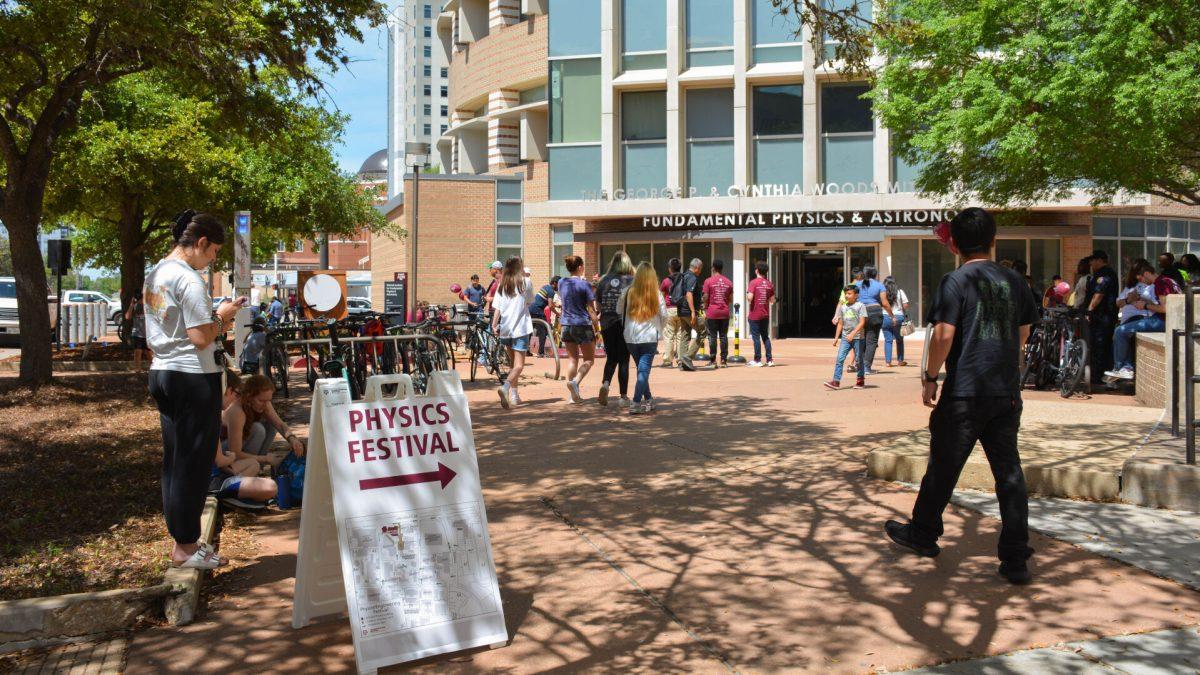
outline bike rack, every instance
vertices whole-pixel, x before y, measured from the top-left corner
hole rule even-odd
[[[1195,356],[1195,341],[1198,336],[1194,307],[1196,288],[1192,283],[1186,283],[1185,288],[1184,330],[1184,382],[1186,386],[1184,397],[1186,463],[1193,466],[1196,462],[1196,428],[1195,387],[1200,380],[1195,374],[1194,360]],[[1171,377],[1176,378],[1178,373],[1173,372]]]
[[[546,340],[550,341],[552,348],[553,355],[555,363],[555,371],[552,379],[557,381],[560,377],[561,371],[561,363],[559,353],[558,345],[554,344],[553,335],[553,328],[548,322],[542,319],[533,318],[532,321],[536,324],[541,324],[545,326],[547,334]],[[551,377],[548,372],[544,374],[547,377]]]
[[[434,343],[443,361],[448,361],[449,357],[444,345],[440,339],[432,335],[423,333],[416,334],[367,336],[339,337],[335,339],[331,337],[284,341],[277,343],[285,347],[307,345],[324,345],[333,348],[335,344],[350,343],[351,351],[351,358],[355,357],[354,344],[390,341],[397,343],[402,342],[417,342],[423,340]]]

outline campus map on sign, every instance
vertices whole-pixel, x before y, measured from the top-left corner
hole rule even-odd
[[[351,558],[354,562],[353,582],[361,624],[355,628],[363,636],[376,636],[500,612],[492,589],[491,566],[484,531],[485,526],[477,505],[468,502],[452,506],[391,513],[348,519],[346,525]]]

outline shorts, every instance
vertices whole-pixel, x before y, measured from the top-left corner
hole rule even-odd
[[[528,352],[530,343],[530,334],[517,337],[510,337],[500,338],[501,345],[519,352]]]
[[[131,338],[133,347],[136,350],[149,350],[146,339],[142,337],[135,336]]]
[[[239,475],[230,476],[225,474],[221,474],[212,477],[210,482],[209,493],[215,495],[219,498],[237,497],[243,477]]]
[[[567,325],[561,327],[561,338],[562,342],[566,342],[575,343],[581,345],[594,343],[596,340],[595,332],[592,326]]]

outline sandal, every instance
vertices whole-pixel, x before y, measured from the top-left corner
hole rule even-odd
[[[220,558],[214,551],[201,548],[197,548],[196,552],[191,555],[185,562],[179,563],[172,561],[172,566],[177,568],[186,569],[193,569],[210,570],[215,569],[226,564],[226,560]]]

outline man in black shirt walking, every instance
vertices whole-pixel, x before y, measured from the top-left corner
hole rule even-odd
[[[1019,377],[1022,349],[1037,315],[1025,278],[989,259],[996,232],[994,219],[983,209],[967,208],[950,222],[950,250],[966,259],[960,267],[943,277],[927,319],[933,330],[923,381],[923,402],[934,409],[930,418],[930,457],[909,525],[889,519],[885,525],[886,534],[896,543],[929,558],[941,552],[936,540],[943,534],[943,514],[963,468],[977,441],[981,443],[994,476],[1002,521],[998,552],[1001,576],[1018,585],[1030,581],[1027,560],[1032,552],[1028,545],[1028,497],[1016,443],[1022,408]],[[945,362],[947,375],[939,398],[938,373]]]

